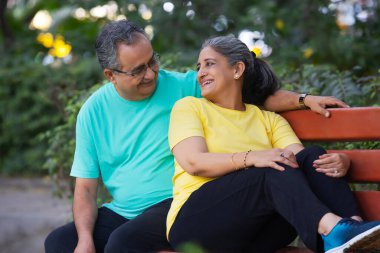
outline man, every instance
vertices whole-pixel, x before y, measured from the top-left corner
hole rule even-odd
[[[166,240],[165,229],[166,216],[170,206],[172,194],[171,179],[174,171],[173,160],[167,140],[167,133],[171,108],[176,101],[186,96],[200,96],[200,90],[196,80],[196,72],[178,73],[159,69],[157,57],[152,48],[151,43],[142,29],[129,21],[123,20],[106,25],[98,37],[96,43],[97,56],[106,77],[110,82],[99,89],[84,104],[78,116],[76,130],[76,149],[71,173],[76,179],[73,207],[74,222],[68,224],[53,231],[45,241],[46,252],[126,252],[149,252],[163,250],[170,250],[170,246]],[[283,91],[277,91],[266,100],[264,106],[270,110],[279,111],[299,108],[299,94]],[[331,97],[301,96],[301,100],[314,111],[329,116],[324,106],[346,106],[343,102]],[[98,182],[100,176],[113,198],[112,203],[107,203],[98,209],[96,202]],[[278,223],[272,226],[290,228],[279,216]],[[277,243],[286,245],[287,241]]]

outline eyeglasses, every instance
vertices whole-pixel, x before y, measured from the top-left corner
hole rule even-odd
[[[144,76],[148,68],[155,72],[156,71],[152,68],[158,67],[157,66],[159,62],[159,56],[157,53],[153,52],[152,58],[150,59],[148,63],[140,66],[130,71],[124,71],[116,69],[110,69],[113,71],[117,73],[122,74],[133,77]]]

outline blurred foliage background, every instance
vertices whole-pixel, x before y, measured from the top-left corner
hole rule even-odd
[[[154,49],[161,55],[161,67],[182,71],[194,68],[200,46],[204,39],[217,35],[234,34],[246,42],[259,56],[270,62],[283,83],[283,88],[300,92],[335,96],[354,106],[367,106],[380,105],[380,28],[379,17],[380,7],[377,0],[251,0],[206,0],[190,1],[170,0],[132,1],[54,0],[0,0],[0,155],[0,172],[1,176],[24,175],[50,175],[58,181],[68,175],[73,158],[75,121],[78,110],[87,97],[104,82],[103,74],[97,62],[93,45],[99,29],[108,21],[126,18],[134,21],[141,25],[151,37]]]

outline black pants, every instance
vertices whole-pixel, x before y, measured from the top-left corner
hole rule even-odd
[[[272,234],[267,233],[266,241],[271,241],[282,234],[274,227],[268,228],[268,224],[279,214],[294,227],[307,247],[315,251],[321,251],[321,239],[317,232],[318,224],[321,218],[328,212],[333,212],[341,216],[348,217],[359,214],[355,200],[345,180],[328,177],[323,174],[316,172],[312,165],[318,156],[325,153],[324,149],[317,147],[303,149],[296,157],[301,169],[295,169],[285,166],[286,170],[282,172],[269,168],[254,168],[229,174],[209,182],[205,184],[193,193],[181,209],[170,231],[169,237],[171,245],[178,250],[183,242],[195,242],[211,252],[258,252],[263,253],[275,251],[279,247],[264,251],[257,248],[257,238],[262,238],[262,231],[272,230]]]
[[[121,252],[126,253],[155,252],[161,250],[170,250],[171,248],[166,239],[166,218],[172,199],[168,199],[153,206],[148,209],[142,214],[131,220],[126,219],[107,208],[103,207],[98,209],[98,215],[93,234],[96,252],[107,252],[114,253]],[[74,223],[72,222],[57,229],[50,233],[45,241],[45,253],[69,253],[73,252],[77,244],[78,240],[76,229]]]
[[[171,198],[152,207],[139,216],[132,220],[128,220],[105,207],[99,208],[98,215],[93,234],[96,252],[109,252],[113,253],[120,252],[124,253],[129,252],[137,253],[142,252],[156,252],[162,250],[172,250],[166,239],[166,218],[171,202]],[[256,246],[259,252],[270,252],[272,248],[276,248],[284,246],[292,242],[297,235],[293,227],[280,216],[275,214],[271,220],[267,223],[266,229],[262,231],[261,236],[255,238]],[[45,253],[64,253],[73,252],[77,244],[78,240],[76,229],[74,223],[72,222],[64,226],[58,228],[49,234],[45,242]],[[269,240],[273,234],[276,240]]]

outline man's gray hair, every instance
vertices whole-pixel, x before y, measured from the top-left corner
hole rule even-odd
[[[120,43],[128,45],[135,43],[137,37],[142,35],[147,38],[148,37],[143,29],[134,23],[130,21],[126,20],[117,21],[111,22],[104,26],[102,30],[98,36],[96,40],[95,46],[97,57],[102,69],[108,68],[113,69],[117,69],[120,67],[117,59],[118,47]]]

